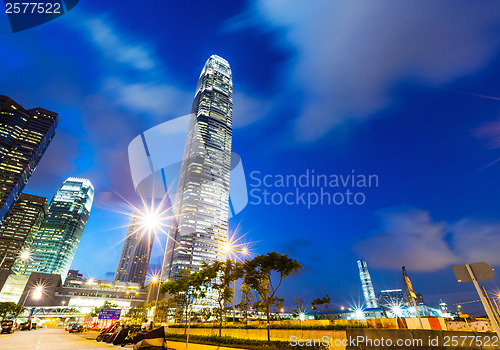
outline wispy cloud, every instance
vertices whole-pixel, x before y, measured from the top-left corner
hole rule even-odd
[[[117,27],[110,24],[110,21],[102,18],[90,18],[83,20],[83,29],[88,31],[90,38],[99,48],[108,60],[119,63],[128,65],[139,70],[149,70],[158,68],[158,63],[152,52],[152,48],[145,45],[143,38],[134,38],[130,35],[124,36]]]
[[[391,208],[377,213],[381,221],[381,227],[369,237],[362,240],[355,245],[354,249],[359,256],[370,261],[370,265],[377,268],[396,270],[406,265],[415,271],[433,271],[445,268],[454,264],[469,263],[480,261],[485,261],[493,265],[500,265],[500,257],[498,253],[500,247],[500,221],[467,218],[453,223],[433,220],[429,212],[421,209],[411,208]]]
[[[473,4],[467,1],[434,3],[417,1],[395,3],[391,1],[363,2],[362,7],[358,2],[319,0],[311,2],[294,2],[283,0],[260,0],[255,2],[248,12],[229,21],[225,30],[244,30],[250,26],[255,27],[258,18],[260,27],[282,31],[281,41],[275,45],[288,45],[297,55],[287,63],[290,67],[287,81],[282,82],[283,89],[299,91],[303,98],[298,117],[293,125],[296,139],[305,142],[317,140],[337,126],[349,121],[363,121],[395,100],[394,89],[397,84],[409,79],[423,83],[436,84],[445,84],[485,67],[499,49],[500,8],[492,3]]]

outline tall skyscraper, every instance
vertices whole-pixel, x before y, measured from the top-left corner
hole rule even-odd
[[[133,212],[129,225],[119,261],[114,278],[115,281],[139,283],[144,285],[147,273],[153,241],[153,236],[138,224],[138,212]]]
[[[192,107],[192,114],[186,141],[174,206],[175,222],[175,235],[170,255],[170,261],[166,269],[166,276],[172,279],[176,277],[179,271],[190,267],[196,270],[202,262],[212,262],[222,258],[222,246],[227,241],[228,229],[228,204],[231,158],[232,128],[232,95],[233,91],[231,70],[228,62],[219,56],[213,55],[207,61],[200,75]]]
[[[3,220],[18,198],[55,134],[55,130],[58,123],[58,114],[41,108],[26,110],[7,96],[0,95],[0,222]]]
[[[88,179],[76,178],[71,177],[66,180],[53,197],[50,203],[48,212],[42,225],[34,240],[31,251],[31,259],[22,273],[28,274],[32,272],[38,272],[56,274],[60,274],[64,281],[66,277],[80,241],[85,227],[89,217],[94,195],[94,189],[91,183]]]
[[[12,208],[4,219],[3,223],[0,229],[0,269],[12,269],[17,274],[25,263],[27,263],[30,255],[22,256],[22,254],[30,251],[35,237],[43,221],[48,209],[47,198],[22,193]]]
[[[367,308],[374,308],[378,307],[378,305],[373,286],[371,278],[366,261],[360,260],[359,259],[358,264],[363,293],[365,299],[365,303]]]

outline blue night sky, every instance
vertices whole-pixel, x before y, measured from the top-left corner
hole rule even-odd
[[[241,155],[249,187],[257,184],[248,175],[255,170],[264,175],[300,175],[313,170],[317,174],[377,174],[379,187],[360,190],[367,196],[364,205],[278,205],[250,204],[230,222],[251,243],[253,255],[275,250],[292,256],[305,266],[300,275],[288,279],[280,291],[289,308],[296,294],[307,302],[329,293],[336,306],[357,303],[362,297],[356,262],[360,257],[368,262],[376,290],[402,288],[401,267],[405,264],[416,291],[422,293],[432,307],[442,299],[450,304],[478,299],[471,284],[458,285],[450,266],[483,260],[498,268],[500,264],[500,161],[500,50],[500,7],[493,1],[390,2],[261,0],[257,1],[130,1],[110,2],[82,0],[72,11],[49,23],[13,35],[5,15],[0,15],[0,89],[26,108],[41,106],[59,113],[60,121],[56,135],[24,192],[51,197],[68,176],[89,177],[96,189],[95,204],[72,266],[88,276],[112,279],[129,219],[116,210],[131,211],[117,195],[138,204],[130,176],[127,146],[136,135],[162,122],[189,113],[199,73],[208,57],[216,53],[231,62],[234,86],[233,151]],[[162,253],[159,243],[154,248],[151,265],[161,265]],[[465,312],[482,313],[479,302],[464,306]],[[500,289],[498,278],[485,284],[490,292]],[[270,188],[283,194],[296,189]]]

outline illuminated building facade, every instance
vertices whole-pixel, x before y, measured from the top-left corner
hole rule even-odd
[[[94,195],[94,189],[91,183],[88,179],[75,178],[70,177],[63,184],[56,193],[50,203],[48,212],[42,225],[34,240],[31,250],[31,256],[30,261],[22,272],[24,274],[28,274],[32,272],[38,272],[52,274],[59,274],[64,280],[68,272],[89,217]]]
[[[358,265],[363,294],[365,300],[366,308],[377,308],[378,306],[377,300],[375,294],[371,278],[366,261],[362,260],[358,260]]]
[[[48,210],[47,198],[43,197],[22,193],[14,205],[5,218],[0,229],[0,269],[11,269],[18,274],[25,261],[29,259],[29,255],[22,259],[21,255],[24,252],[28,253],[31,249],[32,244]]]
[[[7,214],[14,205],[54,136],[58,121],[58,114],[41,108],[26,110],[7,96],[0,95],[0,222],[4,220]]]
[[[395,306],[401,306],[405,305],[405,303],[406,299],[402,290],[403,289],[394,289],[392,290],[381,290],[379,294],[378,295],[378,302],[380,305],[390,309],[391,308]]]
[[[188,268],[197,269],[202,262],[211,262],[221,259],[223,255],[221,248],[227,240],[228,231],[229,189],[231,158],[232,128],[232,95],[233,91],[231,70],[228,62],[219,56],[213,55],[207,61],[200,75],[192,107],[192,113],[186,141],[174,206],[175,221],[174,226],[174,243],[170,252],[170,260],[166,268],[166,276],[171,279],[176,277],[181,270]]]
[[[138,213],[136,212],[132,214],[120,258],[114,278],[115,281],[138,283],[144,285],[147,273],[153,242],[152,236],[138,225]]]

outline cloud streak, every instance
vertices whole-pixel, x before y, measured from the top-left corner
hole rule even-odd
[[[232,21],[230,28],[240,30],[247,26],[255,26],[256,12],[262,27],[284,31],[284,40],[279,43],[293,48],[297,55],[289,62],[291,68],[288,80],[282,86],[301,92],[303,96],[302,106],[294,125],[296,139],[305,142],[314,141],[322,137],[338,125],[351,121],[362,121],[392,103],[396,98],[393,89],[400,83],[409,79],[423,83],[445,84],[486,66],[499,49],[498,34],[500,27],[500,8],[485,3],[479,4],[464,1],[435,3],[415,1],[396,3],[392,1],[365,2],[317,0],[313,2],[291,2],[284,0],[263,0],[255,2],[247,17]]]
[[[500,247],[500,220],[486,220],[466,218],[454,223],[433,220],[429,212],[421,209],[411,208],[393,208],[376,213],[381,222],[381,227],[370,236],[357,243],[354,248],[355,252],[364,259],[368,260],[373,267],[390,270],[397,270],[406,265],[413,270],[423,272],[440,270],[456,264],[485,261],[493,265],[500,265],[500,257],[498,253]]]

